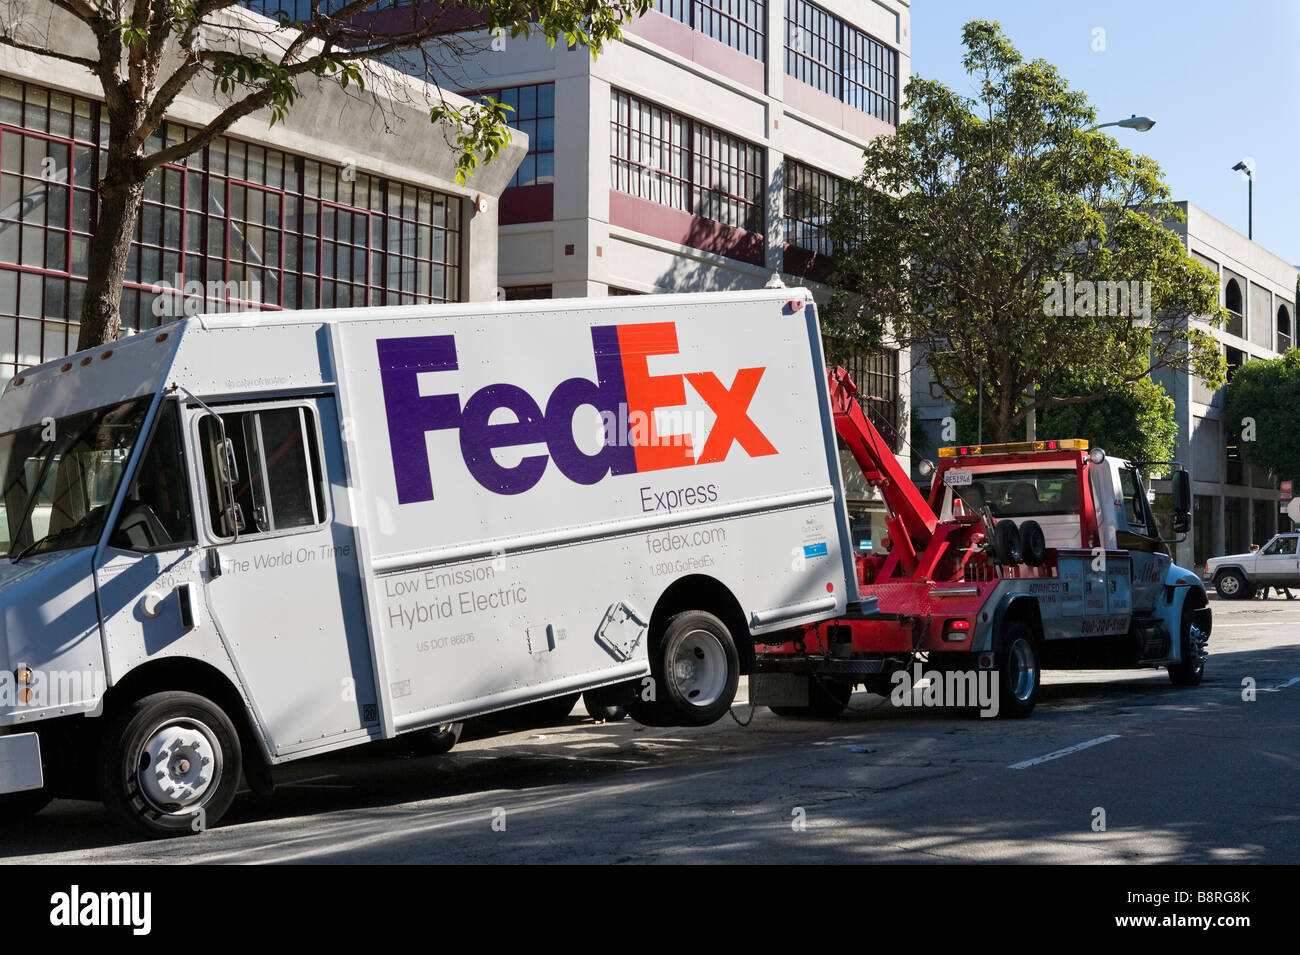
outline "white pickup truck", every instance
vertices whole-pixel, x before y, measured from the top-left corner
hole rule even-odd
[[[1255,552],[1223,556],[1209,559],[1202,572],[1202,579],[1208,585],[1212,584],[1223,599],[1250,599],[1261,587],[1300,588],[1300,555],[1298,551],[1300,533],[1283,533],[1277,535]]]

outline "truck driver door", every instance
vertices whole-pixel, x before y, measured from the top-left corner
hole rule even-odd
[[[379,723],[374,677],[334,399],[319,396],[248,404],[190,409],[189,432],[198,463],[203,496],[198,518],[220,561],[208,559],[207,602],[214,622],[224,637],[278,755],[309,749],[340,737],[365,734]]]

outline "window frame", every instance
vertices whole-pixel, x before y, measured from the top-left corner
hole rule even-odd
[[[184,423],[180,398],[165,398],[158,407],[138,458],[118,489],[118,513],[106,540],[108,548],[122,553],[147,554],[193,548],[199,545],[194,496],[188,463],[190,450],[186,447]],[[179,486],[189,502],[188,537],[152,548],[123,547],[113,544],[112,539],[118,532],[123,515],[120,506],[132,482],[136,481],[162,427],[169,408],[175,411],[174,427],[176,440],[180,453],[180,471]]]
[[[320,414],[314,402],[304,399],[286,399],[274,401],[211,406],[211,411],[219,416],[253,414],[293,408],[310,416],[310,430],[302,433],[314,439],[317,459],[311,460],[310,441],[303,445],[307,464],[309,488],[314,500],[319,500],[321,519],[311,524],[282,529],[273,526],[269,531],[248,530],[254,516],[245,513],[245,529],[234,536],[223,534],[212,522],[213,508],[212,487],[220,487],[220,480],[214,476],[210,484],[202,422],[211,415],[200,408],[193,418],[192,440],[195,446],[195,473],[201,496],[204,532],[213,543],[223,545],[253,540],[275,539],[319,531],[332,525],[334,519]],[[269,485],[267,464],[261,440],[261,423],[258,419],[258,463],[264,488]],[[274,508],[267,499],[269,517],[274,523]],[[218,490],[217,511],[221,511],[222,501]],[[231,422],[226,422],[226,435],[231,433]],[[321,496],[316,498],[318,482]]]

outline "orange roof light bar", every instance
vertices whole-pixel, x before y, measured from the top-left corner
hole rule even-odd
[[[938,457],[945,458],[1015,453],[1050,452],[1066,450],[1087,450],[1090,446],[1088,441],[1081,439],[1067,439],[1063,440],[1030,441],[965,446],[943,447],[938,449]]]

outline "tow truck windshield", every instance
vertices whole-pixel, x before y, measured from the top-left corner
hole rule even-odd
[[[1079,512],[1077,477],[1076,470],[1059,468],[989,472],[974,471],[969,485],[952,487],[961,506],[956,513],[976,513],[986,504],[994,518],[1011,517],[1015,518],[1075,514]]]
[[[149,406],[149,398],[141,398],[44,422],[0,436],[0,555],[17,560],[28,554],[89,545],[97,542]]]

